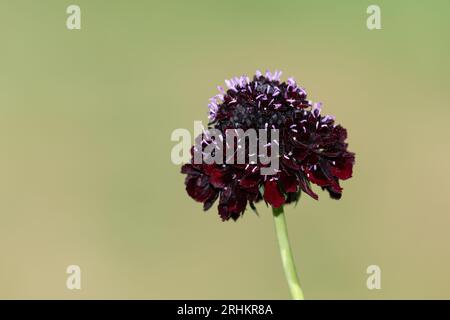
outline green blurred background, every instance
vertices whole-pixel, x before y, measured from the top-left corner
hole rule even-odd
[[[315,101],[324,101],[324,113],[334,114],[349,132],[350,149],[358,155],[353,179],[344,183],[344,199],[335,202],[322,192],[319,202],[303,196],[299,206],[286,208],[292,246],[307,299],[450,298],[449,136],[450,34],[450,1],[208,1],[108,1],[104,0],[50,1],[0,0],[0,298],[27,298],[250,299],[289,299],[279,255],[270,210],[259,204],[260,218],[249,211],[237,222],[221,223],[215,207],[207,213],[185,193],[180,167],[171,163],[171,132],[176,128],[193,129],[193,120],[206,120],[207,101],[224,79],[265,68],[284,70],[283,78],[293,75]],[[69,31],[66,27],[66,7],[72,3],[81,6],[82,30]],[[66,288],[66,266],[78,264],[82,271],[82,289],[71,291]],[[382,271],[382,290],[366,289],[366,266],[379,265]],[[374,3],[381,7],[382,30],[368,31],[366,8]]]

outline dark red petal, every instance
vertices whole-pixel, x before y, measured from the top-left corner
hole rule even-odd
[[[196,171],[192,165],[193,164],[184,164],[181,169],[181,173],[190,175],[194,174],[198,175],[199,173],[200,172]]]
[[[283,165],[291,169],[295,170],[299,170],[300,168],[300,166],[292,159],[291,158],[287,159],[283,157],[281,161]]]
[[[242,213],[245,209],[246,208],[247,200],[243,195],[241,192],[237,191],[232,200],[229,204],[229,210],[232,212],[238,213],[238,214]]]
[[[222,221],[225,221],[229,219],[231,214],[228,210],[228,209],[227,205],[221,204],[218,207],[218,211],[220,218],[221,216]]]
[[[203,207],[203,210],[206,211],[211,208],[211,207],[214,203],[218,197],[219,193],[220,192],[214,192],[209,198],[205,200]]]
[[[341,126],[339,125],[334,128],[333,133],[340,142],[344,142],[347,138],[347,130]]]
[[[297,188],[298,184],[297,179],[295,176],[290,176],[286,174],[282,173],[281,176],[280,180],[283,187],[283,190],[286,192],[297,192]]]
[[[301,180],[300,178],[300,186],[302,190],[303,191],[313,198],[313,199],[318,200],[318,195],[312,191],[309,184],[307,180],[302,178]]]
[[[293,155],[292,157],[296,159],[299,162],[303,161],[308,155],[309,153],[308,149],[304,148],[296,148],[293,153]]]
[[[259,183],[260,177],[256,175],[251,175],[253,176],[248,176],[241,179],[240,183],[239,183],[242,188],[252,188],[256,186]]]
[[[281,193],[275,180],[270,180],[265,182],[264,191],[264,199],[275,208],[278,208],[285,203],[285,199],[282,193]]]
[[[337,184],[338,187],[331,187],[333,186],[325,187],[325,188],[328,192],[331,198],[334,199],[339,200],[341,198],[342,194],[342,188]]]
[[[332,184],[333,182],[325,177],[320,170],[306,170],[307,174],[307,178],[313,183],[320,186],[327,186]]]
[[[187,179],[186,184],[186,189],[189,195],[195,200],[199,202],[203,202],[205,201],[213,195],[215,191],[213,190],[207,182],[207,178],[204,176],[192,179]],[[206,178],[206,183],[205,181]]]
[[[205,173],[209,175],[209,181],[213,186],[217,188],[221,188],[225,187],[225,177],[226,173],[225,170],[223,170],[219,169],[216,165],[205,165],[204,167]]]
[[[341,158],[337,161],[336,162],[335,166],[332,166],[331,169],[332,174],[338,178],[344,180],[348,179],[352,177],[352,170],[354,162],[354,158],[353,154],[343,158]]]

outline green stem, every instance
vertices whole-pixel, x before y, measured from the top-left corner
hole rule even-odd
[[[299,282],[293,257],[289,241],[285,216],[283,206],[279,208],[272,208],[275,222],[275,227],[284,270],[287,281],[290,289],[291,295],[294,300],[304,300],[304,296]]]

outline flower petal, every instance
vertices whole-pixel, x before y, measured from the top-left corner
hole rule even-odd
[[[275,208],[278,208],[285,203],[285,199],[283,195],[280,191],[277,182],[274,180],[270,180],[265,182],[264,191],[264,199]]]

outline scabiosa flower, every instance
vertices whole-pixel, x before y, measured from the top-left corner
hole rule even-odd
[[[303,299],[303,294],[297,275],[293,257],[288,238],[283,205],[298,200],[302,191],[317,200],[319,196],[311,189],[311,183],[317,185],[328,192],[332,199],[341,199],[342,190],[339,181],[351,178],[355,155],[347,150],[347,131],[341,126],[336,124],[333,116],[321,114],[321,104],[308,101],[306,91],[291,78],[284,82],[280,82],[281,72],[277,71],[273,74],[268,71],[264,75],[258,70],[252,80],[244,76],[225,81],[228,90],[218,87],[221,93],[210,100],[208,130],[196,138],[196,143],[191,150],[193,157],[191,162],[182,166],[182,173],[186,174],[186,190],[193,199],[203,203],[204,210],[208,210],[218,198],[218,210],[222,220],[237,220],[244,212],[248,204],[255,211],[255,203],[263,200],[272,207],[278,241],[284,269],[291,294],[294,299]],[[255,150],[250,148],[246,154],[245,147],[246,136],[237,135],[238,141],[244,140],[244,150],[242,154],[242,145],[234,146],[234,136],[230,147],[228,139],[228,132],[258,131],[256,138],[270,153],[271,157],[275,156],[277,167],[275,172],[267,173],[268,162],[255,160]],[[269,130],[278,136],[268,143],[264,134]],[[224,140],[227,147],[227,154],[220,153]],[[256,159],[261,156],[263,160],[266,154],[259,150]],[[203,161],[197,161],[200,152]],[[241,162],[234,162],[242,155]],[[212,150],[209,154],[202,150]]]
[[[263,200],[274,208],[279,208],[285,204],[298,201],[302,191],[317,200],[319,196],[311,189],[311,183],[317,185],[328,192],[332,199],[341,199],[342,191],[339,181],[352,177],[352,169],[355,159],[354,154],[347,150],[347,130],[335,123],[334,116],[320,114],[322,105],[308,100],[306,91],[291,78],[284,82],[280,81],[281,71],[261,73],[258,70],[252,80],[245,76],[225,80],[228,90],[218,87],[220,93],[211,99],[209,105],[209,129],[218,129],[222,134],[220,140],[225,140],[225,131],[237,129],[274,129],[279,131],[279,139],[268,143],[268,149],[272,148],[271,143],[276,143],[279,150],[279,168],[275,175],[261,175],[261,169],[267,165],[259,163],[234,164],[224,163],[205,163],[197,164],[192,161],[182,167],[182,173],[186,174],[186,190],[193,199],[203,203],[204,210],[208,210],[218,198],[218,211],[222,220],[237,220],[244,212],[248,204],[253,210],[255,203]],[[205,135],[198,138],[202,140],[201,147],[219,142]]]

